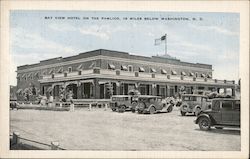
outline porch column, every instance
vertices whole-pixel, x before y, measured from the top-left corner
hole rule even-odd
[[[157,94],[157,85],[156,84],[152,84],[152,95],[156,96]]]
[[[170,88],[167,84],[166,86],[166,97],[169,97],[170,95]]]
[[[232,95],[234,98],[235,94],[235,88],[231,88],[232,90]]]
[[[80,82],[78,82],[77,89],[77,99],[81,99],[82,97],[82,87]]]
[[[100,80],[95,79],[94,81],[94,85],[93,88],[94,86],[93,93],[95,99],[99,99],[100,97],[100,86],[98,82]]]
[[[120,95],[121,93],[121,89],[120,88],[121,82],[116,82],[116,91],[117,95]]]

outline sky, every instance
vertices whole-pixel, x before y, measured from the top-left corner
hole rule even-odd
[[[238,81],[239,77],[239,52],[240,18],[238,13],[215,13],[181,12],[145,12],[131,11],[127,12],[109,11],[20,11],[16,10],[10,12],[10,54],[11,58],[10,81],[10,85],[16,85],[16,74],[17,66],[36,63],[42,60],[58,57],[66,57],[93,50],[102,49],[121,51],[136,55],[147,56],[163,55],[165,52],[165,41],[159,45],[155,45],[155,40],[166,34],[167,34],[167,53],[171,56],[186,62],[197,63],[211,64],[213,68],[213,79],[225,79]]]

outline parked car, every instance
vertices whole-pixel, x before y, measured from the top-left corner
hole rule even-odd
[[[11,97],[10,102],[10,107],[13,111],[13,109],[18,109],[18,106],[17,99],[12,99]]]
[[[174,104],[172,103],[167,103],[165,99],[163,99],[159,96],[142,95],[138,97],[138,104],[136,108],[136,109],[138,112],[139,113],[148,113],[153,114],[159,112],[171,112],[173,109]]]
[[[185,116],[187,112],[188,113],[193,113],[197,116],[198,115],[202,112],[206,110],[211,108],[211,100],[209,100],[207,96],[194,94],[183,94],[182,97],[182,103],[180,107],[180,112],[182,116]]]
[[[132,110],[133,112],[136,104],[137,106],[137,101],[135,97],[130,95],[113,95],[111,98],[110,106],[113,111],[116,111],[123,112],[127,110]]]
[[[235,99],[223,98],[212,99],[212,104],[211,109],[205,111],[200,114],[195,121],[196,124],[199,124],[200,129],[203,130],[209,130],[212,126],[216,128],[217,129],[221,129],[224,127],[240,127],[240,100]]]

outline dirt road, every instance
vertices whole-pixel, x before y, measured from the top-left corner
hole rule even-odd
[[[110,110],[105,111],[102,109],[94,109],[90,111],[87,109],[82,109],[72,112],[60,112],[50,111],[28,110],[15,110],[10,112],[11,117],[10,122],[10,132],[17,131],[21,134],[22,137],[48,143],[52,141],[59,141],[61,147],[74,150],[151,150],[190,151],[188,150],[197,151],[240,151],[240,131],[237,129],[227,129],[219,130],[213,129],[210,131],[201,131],[198,126],[193,122],[196,116],[189,116],[181,117],[177,108],[170,113],[164,113],[149,115],[138,114],[129,112],[121,113],[113,112]]]

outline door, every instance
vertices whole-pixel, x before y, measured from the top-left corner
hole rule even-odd
[[[233,123],[233,111],[234,113],[233,108],[233,102],[231,101],[221,101],[221,107],[222,119],[222,123],[225,124],[232,125]]]
[[[236,125],[240,125],[240,101],[235,101],[233,109],[233,124]]]

